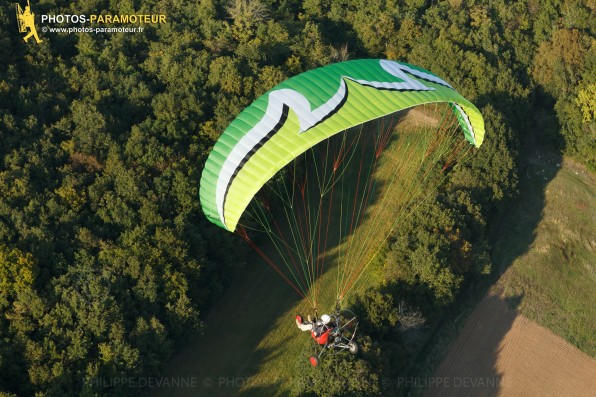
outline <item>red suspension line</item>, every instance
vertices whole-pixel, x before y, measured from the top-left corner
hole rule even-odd
[[[305,298],[305,296],[295,285],[292,281],[288,279],[285,275],[274,263],[267,255],[256,246],[248,236],[244,228],[240,227],[238,230],[238,234],[266,261],[294,290],[302,297]]]

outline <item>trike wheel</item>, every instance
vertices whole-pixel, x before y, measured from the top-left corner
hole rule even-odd
[[[348,349],[351,354],[357,354],[359,350],[359,346],[356,342],[352,341],[348,343]]]
[[[317,367],[319,365],[319,361],[317,357],[315,356],[310,356],[309,360],[311,364],[313,367]]]

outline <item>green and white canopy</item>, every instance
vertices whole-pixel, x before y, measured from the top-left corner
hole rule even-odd
[[[234,119],[217,141],[205,165],[200,184],[200,199],[203,210],[210,221],[230,231],[235,231],[240,218],[249,203],[262,186],[280,170],[298,156],[318,143],[347,129],[395,112],[423,104],[443,102],[451,104],[463,132],[463,136],[470,144],[480,147],[484,137],[484,122],[478,109],[439,77],[421,68],[404,63],[387,60],[365,59],[337,63],[306,72],[289,79],[276,86],[255,101]]]

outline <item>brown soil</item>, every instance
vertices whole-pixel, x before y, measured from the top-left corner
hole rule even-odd
[[[511,310],[501,298],[493,293],[489,293],[472,313],[454,344],[432,378],[415,380],[420,387],[428,386],[424,397],[447,396],[593,396],[596,389],[596,360],[584,353],[553,333]]]

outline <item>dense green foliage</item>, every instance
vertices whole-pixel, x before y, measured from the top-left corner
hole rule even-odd
[[[260,94],[286,78],[314,67],[349,58],[372,57],[392,58],[422,66],[444,78],[481,109],[487,124],[487,140],[470,164],[455,168],[435,198],[405,223],[390,241],[382,270],[386,283],[359,303],[364,331],[362,358],[333,365],[367,382],[345,386],[335,378],[305,373],[312,380],[296,386],[296,392],[317,391],[325,395],[381,393],[377,372],[392,377],[404,370],[405,358],[415,353],[399,331],[398,301],[418,307],[431,323],[468,283],[490,270],[489,229],[517,191],[516,163],[521,139],[529,135],[563,149],[595,168],[596,63],[594,2],[560,0],[401,2],[390,1],[246,0],[202,2],[50,1],[33,6],[36,13],[166,13],[168,24],[147,27],[142,34],[45,34],[42,45],[25,44],[17,31],[12,8],[1,6],[0,16],[0,392],[54,396],[132,393],[134,388],[92,388],[93,379],[154,374],[187,335],[201,331],[201,313],[221,294],[232,274],[243,266],[237,240],[204,220],[198,204],[198,182],[202,165],[211,146],[233,117]]]

